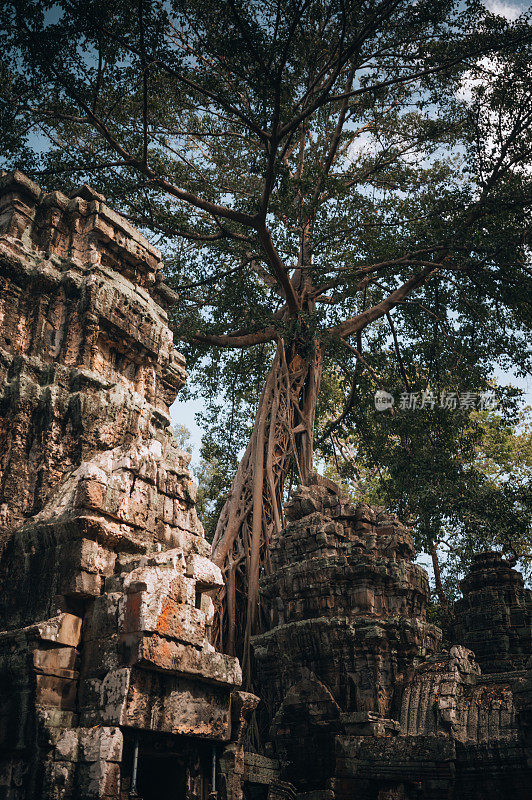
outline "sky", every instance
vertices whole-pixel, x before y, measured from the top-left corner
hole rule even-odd
[[[502,2],[499,0],[487,0],[483,3],[488,9],[490,11],[506,18],[511,21],[515,20],[522,12],[526,10],[528,6],[527,3],[522,3]]]
[[[192,462],[193,466],[197,466],[199,461],[199,455],[203,430],[197,423],[195,419],[195,415],[203,410],[204,406],[202,399],[197,399],[181,402],[178,397],[171,407],[170,412],[173,425],[179,424],[186,426],[190,433],[190,444],[192,448]]]

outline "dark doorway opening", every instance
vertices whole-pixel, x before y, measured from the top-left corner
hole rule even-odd
[[[141,752],[139,754],[138,764],[137,787],[139,796],[144,800],[180,800],[186,800],[186,776],[184,764],[174,755],[146,755]]]
[[[265,784],[251,783],[246,782],[243,789],[244,800],[267,800],[268,790],[268,785]]]

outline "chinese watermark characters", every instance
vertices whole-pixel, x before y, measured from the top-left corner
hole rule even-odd
[[[454,391],[444,391],[437,393],[430,390],[425,390],[417,392],[402,392],[396,405],[395,398],[389,391],[377,390],[374,397],[375,407],[377,411],[384,411],[395,406],[400,410],[415,410],[440,408],[450,410],[472,410],[491,411],[495,409],[498,404],[498,400],[494,391],[485,391],[481,392],[467,391],[460,392]]]

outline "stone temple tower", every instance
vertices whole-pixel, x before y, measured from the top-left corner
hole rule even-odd
[[[216,761],[224,754],[227,777],[237,799],[240,783],[233,769],[245,716],[258,700],[237,690],[242,677],[237,659],[216,652],[207,640],[214,606],[206,592],[222,584],[194,508],[196,488],[188,468],[189,456],[176,448],[170,428],[169,407],[186,378],[184,360],[174,348],[164,305],[176,299],[160,278],[161,255],[128,222],[105,205],[104,198],[85,185],[69,198],[57,191],[47,194],[20,172],[0,177],[0,542],[0,797],[10,800],[59,800],[140,796],[145,800],[166,796],[203,799],[220,784]]]
[[[328,787],[335,768],[334,735],[342,732],[395,734],[399,728],[397,709],[398,689],[412,668],[438,649],[442,632],[425,620],[429,591],[426,571],[411,562],[414,552],[412,534],[393,516],[366,506],[353,507],[334,485],[319,478],[315,486],[299,489],[286,509],[287,525],[275,541],[272,553],[272,574],[261,581],[262,597],[271,609],[271,629],[253,640],[263,696],[271,710],[273,738],[287,773],[300,788]]]
[[[524,586],[523,576],[513,568],[496,552],[487,552],[474,556],[472,568],[461,584],[463,596],[456,604],[457,638],[475,652],[477,660],[484,673],[503,673],[524,668],[532,651],[532,592]]]

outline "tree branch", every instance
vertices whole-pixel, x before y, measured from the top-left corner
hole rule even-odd
[[[399,344],[397,335],[395,327],[391,315],[387,310],[386,315],[392,334],[394,345],[396,355],[399,366],[405,385],[406,390],[410,393],[410,385],[408,377],[400,352]]]
[[[329,437],[336,428],[340,425],[350,412],[353,406],[356,394],[358,371],[357,369],[360,363],[360,359],[357,358],[353,371],[350,392],[345,407],[338,417],[329,423],[322,435],[316,444],[318,446]],[[362,332],[360,329],[357,333],[357,350],[361,356],[362,346]]]
[[[415,275],[393,292],[384,300],[378,304],[368,309],[357,316],[343,322],[338,325],[328,329],[328,333],[332,335],[338,335],[342,338],[349,336],[367,326],[367,325],[383,316],[416,288],[424,283],[439,271],[441,265],[431,264],[431,266],[427,266],[422,272]]]
[[[493,45],[489,47],[476,48],[467,54],[463,54],[440,65],[423,69],[412,73],[380,82],[336,95],[327,94],[338,76],[339,71],[334,75],[334,79],[327,81],[325,89],[318,98],[291,121],[282,128],[279,133],[279,140],[289,134],[298,127],[301,122],[319,108],[329,103],[337,102],[346,98],[351,99],[369,93],[374,93],[390,86],[401,85],[423,77],[437,74],[450,69],[469,59],[476,58],[505,48]],[[513,45],[517,45],[521,39],[517,37]]]
[[[277,335],[276,330],[269,328],[259,332],[241,335],[225,335],[203,334],[199,332],[191,336],[185,336],[179,337],[184,340],[198,343],[230,348],[245,348],[270,341],[273,341]]]
[[[264,250],[273,273],[283,290],[284,294],[290,313],[295,316],[298,312],[300,303],[290,279],[287,271],[274,245],[264,219],[260,217],[255,219],[255,224],[261,244]]]
[[[176,186],[165,179],[160,177],[146,164],[136,158],[123,147],[115,138],[103,122],[90,108],[83,100],[73,93],[64,80],[58,77],[70,97],[86,112],[94,127],[117,153],[126,161],[127,165],[135,168],[147,176],[151,182],[171,195],[191,205],[223,218],[231,220],[250,227],[255,227],[255,218],[248,214],[225,207],[204,199]]]

